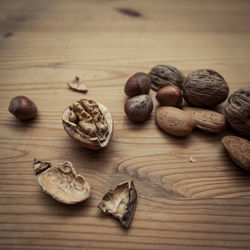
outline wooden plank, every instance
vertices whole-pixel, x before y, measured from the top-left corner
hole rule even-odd
[[[201,2],[197,0],[115,1],[102,0],[74,1],[57,0],[53,1],[0,0],[0,132],[0,249],[181,249],[250,249],[250,174],[235,166],[227,156],[220,141],[223,136],[232,133],[229,129],[215,136],[196,130],[187,138],[176,138],[159,131],[154,120],[154,111],[149,121],[140,125],[129,122],[123,111],[123,105],[126,98],[123,92],[124,84],[130,75],[138,71],[148,72],[155,64],[173,64],[186,74],[198,68],[211,68],[220,72],[229,84],[231,93],[241,87],[249,87],[250,45],[250,1],[214,0]],[[113,116],[115,129],[112,141],[107,149],[97,152],[85,149],[68,137],[62,128],[61,117],[62,111],[74,101],[84,97],[95,99],[108,107]],[[78,205],[66,206],[55,201],[42,192],[33,173],[32,162],[35,156],[55,163],[67,160],[71,161],[77,170],[88,179],[92,186],[92,193],[90,199]],[[105,192],[122,182],[133,178],[139,195],[136,213],[130,229],[125,231],[116,220],[101,213],[97,206]],[[7,112],[9,100],[16,95],[26,95],[36,102],[40,115],[31,123],[21,123]],[[65,84],[75,76],[81,77],[90,90],[87,94],[77,93],[68,89]],[[131,11],[120,11],[123,8],[139,12],[138,16],[130,15]],[[196,158],[195,164],[189,161],[190,157]],[[155,93],[151,90],[150,94],[154,100]]]

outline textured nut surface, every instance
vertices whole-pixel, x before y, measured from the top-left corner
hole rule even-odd
[[[106,147],[111,139],[113,131],[113,123],[111,115],[107,108],[103,105],[95,101],[87,99],[82,99],[75,102],[68,108],[63,112],[63,116],[62,120],[65,131],[74,139],[82,143],[86,147],[92,149],[98,149]]]
[[[197,128],[198,128],[207,132],[216,133],[217,133],[223,130],[226,126],[226,122],[225,117],[221,114],[217,112],[210,110],[200,108],[192,107],[184,107],[184,109],[183,110],[191,115],[195,122]]]
[[[87,92],[87,88],[85,84],[81,81],[79,77],[74,77],[76,78],[72,81],[68,83],[67,83],[69,87],[70,88],[76,91],[83,92],[85,92],[83,93]]]
[[[151,70],[148,75],[151,77],[152,85],[151,83],[151,88],[156,91],[157,91],[163,87],[170,85],[175,85],[179,87],[180,88],[182,88],[182,84],[184,79],[184,76],[181,71],[174,67],[169,65],[155,65]]]
[[[89,197],[91,190],[89,183],[79,174],[78,175],[70,162],[66,161],[48,169],[39,175],[38,181],[44,191],[45,192],[50,195],[55,199],[60,202],[68,204],[72,204],[80,202],[85,200]]]
[[[192,131],[195,126],[195,123],[191,116],[187,113],[180,109],[174,107],[166,106],[160,106],[156,111],[156,122],[159,127],[166,132],[172,135],[177,136],[186,136],[190,135]]]
[[[8,107],[9,112],[13,114],[17,119],[22,120],[26,120],[33,119],[37,114],[37,108],[35,103],[27,97],[23,96],[17,96],[13,98],[12,98],[9,104],[9,109]]]
[[[224,108],[225,116],[228,122],[235,131],[244,136],[247,138],[250,138],[250,87],[246,88],[239,89],[230,96],[225,104]]]
[[[248,140],[235,136],[226,136],[222,138],[222,142],[227,152],[233,161],[239,166],[245,169],[250,171],[250,143]]]
[[[183,85],[183,95],[186,102],[190,105],[201,107],[212,107],[217,105],[226,100],[229,92],[229,88],[223,77],[218,73],[212,70],[205,69],[201,69],[193,72],[188,75],[185,79]]]
[[[129,119],[136,122],[142,122],[148,119],[150,116],[153,109],[153,103],[151,97],[148,95],[139,95],[129,99],[125,102],[124,109],[125,112]]]
[[[138,95],[144,94],[148,94],[150,90],[151,85],[151,81],[150,77],[146,74],[141,72],[137,72],[139,73],[136,73],[128,79],[125,85],[124,91],[128,97],[132,97]]]
[[[118,219],[124,227],[128,228],[130,225],[132,221],[136,206],[137,196],[137,194],[133,181],[129,181],[131,182],[126,182],[119,185],[113,190],[111,190],[105,194],[98,206],[103,212],[109,215],[111,215]]]
[[[170,106],[177,107],[181,106],[183,100],[182,93],[181,89],[178,87],[173,85],[169,85],[162,88],[157,92],[156,97],[156,98],[160,105],[165,106]]]

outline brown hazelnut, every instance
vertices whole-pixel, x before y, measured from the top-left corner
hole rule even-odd
[[[169,85],[162,88],[157,92],[156,97],[156,98],[160,105],[164,106],[168,106],[179,107],[182,103],[183,98],[181,89],[178,87],[173,85]]]
[[[150,116],[153,109],[153,103],[151,97],[148,95],[138,95],[127,100],[124,106],[124,109],[126,114],[130,120],[137,122],[142,122],[148,119]]]
[[[137,72],[139,73],[136,73],[128,79],[125,85],[124,91],[128,97],[131,97],[142,94],[148,94],[150,90],[151,86],[151,81],[150,77],[146,74],[141,72]]]
[[[16,96],[10,101],[9,108],[8,107],[9,112],[13,114],[17,119],[22,120],[28,120],[34,118],[37,114],[37,108],[35,103],[28,98],[24,96]]]

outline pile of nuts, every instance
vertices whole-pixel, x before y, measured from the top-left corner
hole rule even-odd
[[[211,109],[225,101],[229,93],[229,87],[225,80],[218,72],[208,69],[200,69],[190,73],[185,77],[183,73],[173,66],[167,65],[155,65],[148,74],[142,73],[137,73],[128,79],[125,85],[125,94],[129,97],[124,106],[124,110],[129,119],[135,122],[143,122],[149,118],[153,109],[153,103],[151,98],[148,94],[150,88],[157,91],[155,98],[160,105],[156,108],[155,119],[157,126],[169,134],[176,136],[189,136],[195,127],[210,133],[218,133],[225,129],[227,122],[237,133],[250,139],[250,88],[239,89],[229,97],[224,107],[225,116]],[[249,140],[240,141],[248,148],[248,163],[250,166],[249,159]],[[183,105],[183,98],[187,104]],[[223,145],[227,145],[224,141]],[[237,165],[242,166],[242,164]]]

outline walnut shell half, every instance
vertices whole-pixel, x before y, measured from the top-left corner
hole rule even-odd
[[[50,195],[55,199],[60,202],[68,204],[72,204],[80,202],[85,200],[90,197],[91,188],[89,183],[79,174],[77,174],[71,162],[66,161],[48,169],[38,176],[38,181],[44,191],[45,192]]]
[[[188,75],[185,79],[183,83],[183,96],[186,102],[190,105],[200,107],[212,107],[217,105],[225,101],[229,93],[229,89],[228,85],[224,79],[220,74],[215,71],[207,69],[201,69],[193,72]]]
[[[98,206],[103,212],[109,215],[111,215],[118,219],[124,227],[128,228],[130,225],[132,221],[136,206],[137,196],[137,194],[133,181],[129,181],[131,182],[126,182],[119,185],[115,188],[116,189],[111,190],[105,194]]]
[[[248,88],[243,88],[238,90],[235,92],[230,96],[225,104],[224,109],[226,119],[233,129],[240,134],[246,137],[246,138],[250,138],[250,87],[246,87]]]
[[[103,148],[107,146],[112,137],[113,131],[113,123],[111,115],[107,108],[103,105],[95,101],[87,99],[82,99],[75,102],[63,112],[62,120],[65,131],[74,139],[82,143],[85,147],[96,150]]]

